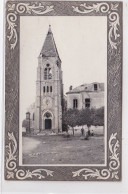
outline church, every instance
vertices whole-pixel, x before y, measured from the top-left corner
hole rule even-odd
[[[67,109],[77,109],[79,110],[85,108],[99,108],[104,106],[104,83],[100,83],[96,82],[88,84],[84,84],[74,88],[70,86],[69,90],[66,94],[67,96],[63,95],[63,82],[62,77],[61,62],[54,39],[53,34],[51,30],[51,26],[50,26],[47,34],[42,48],[39,55],[38,60],[37,74],[36,87],[36,98],[34,104],[30,105],[26,114],[26,119],[22,122],[22,128],[24,124],[24,121],[27,123],[26,132],[31,133],[39,133],[45,130],[50,130],[56,133],[62,132],[62,125],[63,111]],[[65,105],[66,102],[66,107]]]
[[[49,26],[49,29],[47,34],[42,48],[38,58],[37,76],[36,85],[36,98],[35,103],[34,103],[28,108],[28,112],[26,114],[26,119],[30,119],[30,124],[29,128],[35,132],[36,133],[41,132],[41,131],[46,129],[50,129],[57,133],[62,131],[62,112],[63,90],[62,74],[61,65],[61,61],[57,50],[52,31],[51,30],[51,26]]]

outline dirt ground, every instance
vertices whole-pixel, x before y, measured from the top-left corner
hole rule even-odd
[[[70,136],[70,138],[65,138],[61,135],[54,135],[49,136],[41,136],[23,137],[23,164],[103,164],[104,162],[104,136],[102,135],[90,137],[90,139],[88,140],[82,140],[81,141],[80,136]]]

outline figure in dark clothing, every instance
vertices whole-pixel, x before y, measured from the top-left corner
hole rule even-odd
[[[84,135],[84,130],[85,129],[81,128],[81,133],[83,137]]]
[[[88,132],[89,137],[91,134],[89,129]]]

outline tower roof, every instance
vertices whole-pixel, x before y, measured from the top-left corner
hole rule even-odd
[[[47,57],[54,57],[58,56],[59,57],[55,42],[53,36],[53,34],[51,30],[51,25],[49,25],[49,29],[46,37],[41,51],[40,54],[42,54],[42,56]]]

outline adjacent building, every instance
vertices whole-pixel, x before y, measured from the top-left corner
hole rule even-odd
[[[65,94],[67,94],[67,107],[68,109],[72,109],[76,108],[80,110],[80,109],[87,108],[99,108],[104,106],[104,83],[103,83],[93,82],[95,83],[88,84],[84,84],[77,87],[73,89],[72,85],[71,87],[70,85],[69,91]]]

